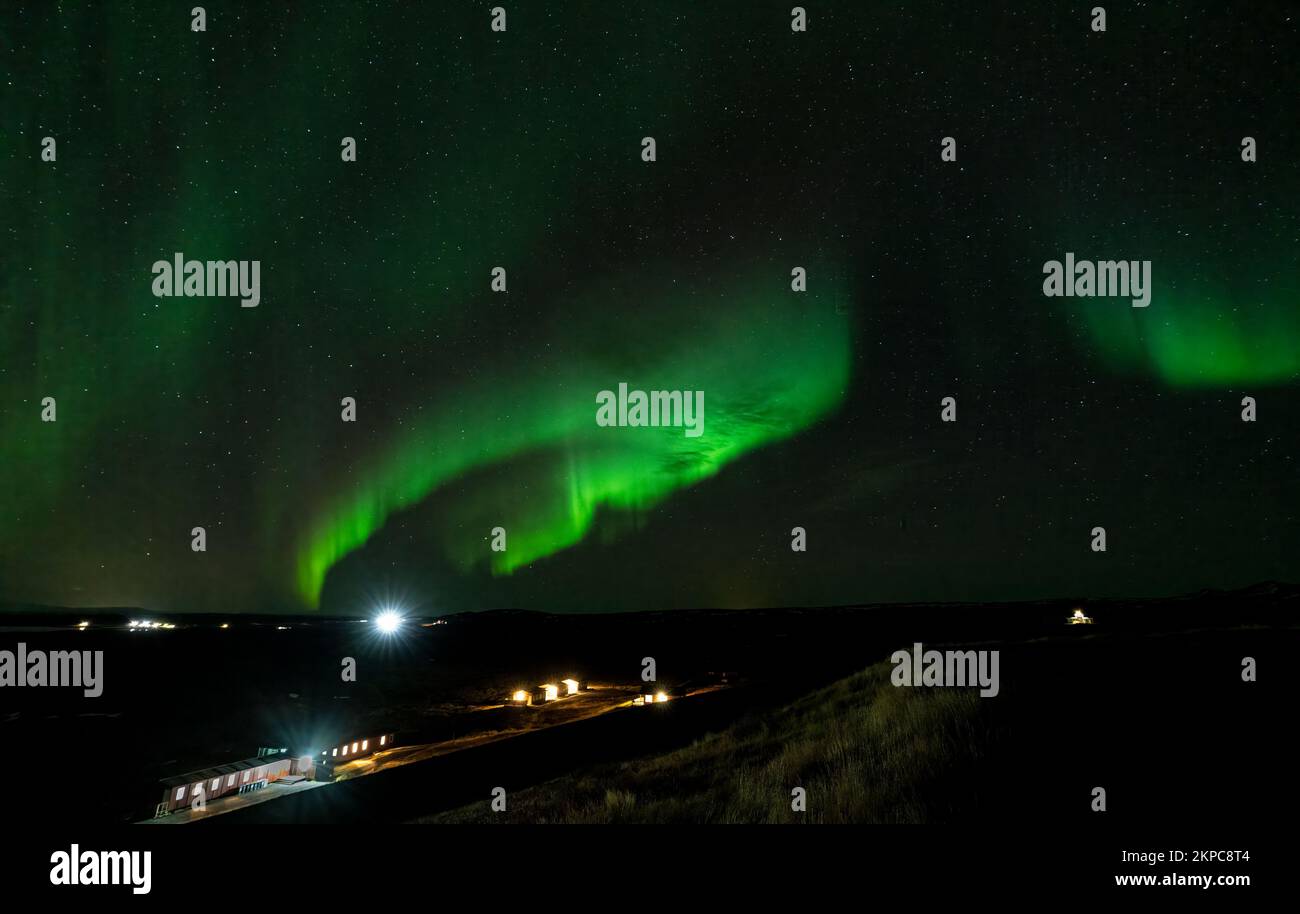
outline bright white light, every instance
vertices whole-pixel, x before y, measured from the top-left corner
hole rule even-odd
[[[403,620],[400,614],[393,610],[383,610],[374,622],[382,634],[393,634],[401,625]]]

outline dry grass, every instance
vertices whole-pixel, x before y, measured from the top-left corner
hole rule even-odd
[[[502,822],[563,823],[906,823],[946,821],[978,802],[980,764],[987,756],[987,732],[978,695],[972,690],[894,688],[889,681],[890,666],[882,663],[766,715],[747,717],[721,733],[709,734],[681,750],[568,776],[510,795],[507,813],[493,814],[485,803],[419,819],[423,823]],[[791,790],[798,785],[807,790],[807,812],[791,811]]]

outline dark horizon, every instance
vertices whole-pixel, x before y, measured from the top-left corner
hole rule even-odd
[[[375,608],[369,615],[333,615],[297,612],[251,612],[171,611],[121,606],[77,607],[16,603],[0,603],[0,623],[15,616],[119,616],[125,621],[134,616],[151,617],[174,615],[186,625],[199,620],[215,622],[225,620],[279,620],[327,623],[359,623],[372,620],[376,612],[384,608],[396,610],[408,621],[426,621],[462,616],[519,613],[560,616],[600,615],[607,617],[649,615],[660,613],[693,613],[838,612],[879,609],[883,610],[911,608],[940,610],[960,607],[985,608],[992,606],[1025,607],[1076,604],[1093,607],[1114,604],[1140,605],[1234,595],[1300,596],[1300,583],[1277,580],[1264,580],[1239,588],[1207,588],[1179,593],[1118,596],[1095,596],[1065,595],[1004,600],[931,602],[923,601],[865,602],[828,605],[797,605],[730,607],[712,606],[681,606],[601,612],[564,612],[515,606],[509,606],[430,613],[422,612],[423,607],[393,604]]]

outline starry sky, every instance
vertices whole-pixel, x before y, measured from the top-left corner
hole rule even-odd
[[[506,3],[507,31],[490,31],[490,4],[347,2],[294,10],[207,3],[207,32],[191,32],[190,3],[5,4],[0,30],[0,601],[190,611],[359,613],[391,601],[426,613],[505,607],[573,611],[1155,595],[1297,578],[1300,549],[1300,147],[1297,12],[1291,4],[1109,3],[1106,33],[1091,32],[1087,4],[808,3],[808,32],[792,33],[789,2]],[[1070,251],[1080,258],[1152,260],[1153,302],[1042,296],[1043,264]],[[234,298],[154,298],[151,265],[180,251],[192,259],[261,261],[261,305],[244,310]],[[705,432],[595,426],[595,393],[618,386],[705,391]],[[1256,137],[1258,162],[1241,162],[1241,137]],[[1242,396],[1257,398],[1258,421],[1241,422]],[[1091,551],[1092,527],[1107,528],[1108,552]],[[940,161],[942,137],[957,139],[957,162]],[[41,398],[57,399],[57,422],[41,422]],[[341,422],[341,398],[356,398],[357,422]],[[207,552],[191,551],[192,527],[207,529]],[[489,289],[495,266],[507,269],[508,292]],[[357,162],[341,161],[340,140],[357,139]],[[790,550],[792,527],[807,530],[807,552]],[[957,399],[957,422],[939,421],[946,396]],[[494,526],[508,531],[504,554],[489,548]],[[44,136],[57,139],[57,161],[40,160]],[[807,292],[790,290],[795,266],[807,269]],[[656,138],[657,161],[641,160],[644,136]]]

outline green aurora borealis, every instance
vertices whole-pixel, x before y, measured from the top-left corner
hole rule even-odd
[[[1237,385],[1272,385],[1292,381],[1300,371],[1300,305],[1300,281],[1292,272],[1289,285],[1268,292],[1263,300],[1230,290],[1217,283],[1188,283],[1188,289],[1167,292],[1164,298],[1170,313],[1165,319],[1150,320],[1118,310],[1084,312],[1082,318],[1104,360],[1117,371],[1152,372],[1168,384],[1180,387],[1231,387]]]
[[[488,394],[469,390],[449,395],[457,408],[420,421],[362,473],[365,481],[311,524],[309,540],[299,554],[298,584],[303,598],[314,604],[328,569],[380,529],[392,512],[421,500],[437,487],[476,468],[497,464],[527,451],[556,450],[551,473],[531,481],[523,503],[517,491],[471,488],[455,516],[457,530],[484,530],[483,538],[441,533],[444,547],[463,571],[489,561],[495,573],[506,573],[577,543],[587,533],[601,507],[633,512],[648,510],[680,488],[705,479],[754,448],[782,440],[827,415],[843,397],[849,374],[849,345],[846,312],[847,293],[832,287],[795,311],[764,290],[762,281],[751,275],[749,282],[719,290],[706,312],[691,307],[698,297],[649,290],[648,282],[637,283],[644,306],[655,315],[622,346],[607,345],[578,359],[570,352],[562,365],[546,365],[524,377],[496,381]],[[623,379],[627,366],[635,366],[635,376],[657,378],[661,388],[706,390],[705,435],[688,439],[679,428],[607,430],[594,426],[594,392]],[[589,326],[601,320],[610,290],[571,311],[571,318]],[[484,546],[487,530],[508,520],[508,550],[490,553]],[[683,341],[673,325],[691,326],[694,340]],[[613,327],[603,339],[618,340]]]
[[[187,9],[139,1],[92,12],[54,3],[0,12],[0,207],[0,601],[188,610],[364,612],[378,594],[396,593],[428,611],[498,607],[580,610],[1012,598],[1070,593],[1170,593],[1295,575],[1300,435],[1300,133],[1294,119],[1295,23],[1268,3],[1251,22],[1223,20],[1212,7],[1126,11],[1101,41],[1063,12],[1025,1],[1003,15],[929,1],[881,11],[849,4],[815,10],[809,34],[791,38],[788,5],[677,2],[514,6],[500,36],[475,4],[324,3],[310,13],[208,5],[208,33],[191,34]],[[1064,255],[1152,260],[1155,290],[1148,310],[1109,299],[1043,299],[1041,263]],[[178,251],[191,258],[260,260],[262,304],[151,296],[149,265]],[[639,388],[704,390],[705,433],[595,426],[595,393],[624,381]],[[1086,529],[1106,522],[1117,547],[1101,564],[1086,551]],[[940,163],[939,138],[958,137],[959,162]],[[959,422],[939,424],[939,400],[957,397]],[[1258,424],[1239,422],[1244,395],[1261,401]],[[1260,162],[1241,163],[1238,141],[1258,137]],[[793,525],[809,529],[808,554],[789,551]],[[191,553],[189,530],[205,525],[210,551]],[[790,291],[791,267],[808,268],[808,293]],[[509,292],[488,290],[493,266],[508,270]],[[358,162],[340,162],[341,137],[357,138]],[[58,422],[38,421],[44,396],[58,399]],[[58,139],[57,163],[39,161],[43,136]],[[340,422],[341,398],[356,397],[358,422]],[[645,135],[658,140],[658,162],[639,160]],[[488,548],[496,525],[507,529],[507,552]]]

